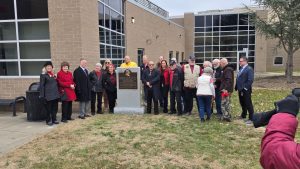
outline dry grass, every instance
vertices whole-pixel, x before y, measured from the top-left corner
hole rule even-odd
[[[118,168],[122,169],[133,168],[143,169],[150,168],[228,168],[260,168],[259,162],[260,140],[264,130],[263,128],[257,129],[246,125],[242,122],[237,120],[231,123],[227,123],[221,122],[214,118],[212,121],[202,124],[199,123],[198,115],[194,112],[193,116],[186,116],[180,117],[161,114],[157,116],[150,115],[138,116],[116,115],[100,115],[84,120],[77,120],[71,123],[60,125],[52,132],[46,135],[42,136],[14,151],[8,154],[0,160],[0,168],[34,168],[38,169],[47,168],[65,169],[84,168]],[[260,89],[254,92],[253,100],[256,110],[262,111],[267,110],[273,107],[273,102],[285,96],[289,91],[264,90]],[[238,115],[240,111],[236,95],[233,98],[233,106],[234,115]]]

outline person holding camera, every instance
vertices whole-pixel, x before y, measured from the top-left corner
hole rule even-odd
[[[260,163],[264,169],[300,169],[300,144],[294,141],[295,136],[298,125],[297,115],[299,111],[299,102],[298,98],[294,95],[290,95],[286,97],[286,98],[275,103],[276,109],[267,112],[255,114],[253,117],[253,121],[254,127],[258,127],[262,126],[267,125],[265,133],[262,140],[261,148],[261,152]]]

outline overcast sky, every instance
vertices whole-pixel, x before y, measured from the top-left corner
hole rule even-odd
[[[170,14],[170,16],[179,15],[183,15],[185,11],[186,12],[196,12],[208,10],[227,9],[239,7],[244,7],[244,3],[246,5],[253,5],[253,0],[203,0],[149,0],[168,11]]]

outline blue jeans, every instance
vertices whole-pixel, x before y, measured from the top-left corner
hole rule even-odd
[[[202,96],[197,96],[198,98],[199,109],[198,112],[199,110],[199,115],[201,119],[204,119],[205,113],[206,111],[207,118],[210,118],[211,112],[211,108],[212,98],[211,94],[210,96],[206,96],[204,95]]]

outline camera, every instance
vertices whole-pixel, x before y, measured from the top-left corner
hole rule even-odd
[[[259,113],[255,113],[253,116],[253,124],[255,128],[261,127],[266,125],[270,122],[269,121],[273,115],[277,113],[277,108],[274,108],[273,110],[265,112]],[[298,103],[300,108],[300,88],[296,88],[292,90],[292,95],[296,96],[298,99]],[[277,103],[279,102],[275,102],[275,107],[277,107]]]

